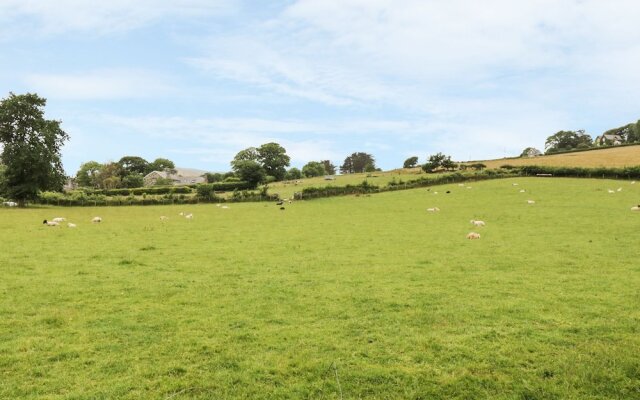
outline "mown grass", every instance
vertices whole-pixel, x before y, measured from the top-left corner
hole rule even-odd
[[[509,158],[481,161],[484,164],[489,168],[498,168],[504,165],[520,166],[529,165],[596,168],[602,167],[611,168],[617,168],[630,167],[640,165],[640,145],[606,148],[594,150],[547,155],[537,157]]]
[[[329,198],[291,204],[283,211],[272,204],[231,204],[227,210],[214,205],[104,208],[48,208],[0,211],[0,398],[55,399],[157,398],[162,399],[258,398],[565,399],[603,399],[640,398],[640,266],[637,248],[638,214],[628,209],[640,200],[640,185],[604,180],[521,178],[474,183],[471,190],[455,185],[354,197]],[[40,221],[62,215],[79,225],[77,229],[44,227]],[[479,241],[466,241],[472,217],[487,221]],[[193,222],[177,216],[180,211],[194,212]],[[103,217],[103,224],[88,223],[95,214]],[[440,213],[426,213],[426,207],[440,207]],[[609,195],[607,188],[624,190]],[[171,217],[160,223],[159,215]]]

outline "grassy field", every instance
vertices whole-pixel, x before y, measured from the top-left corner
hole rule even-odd
[[[481,161],[489,168],[498,168],[503,165],[507,164],[515,166],[532,165],[557,166],[586,167],[628,167],[640,165],[640,145],[635,146],[615,147],[588,151],[574,152],[528,158],[506,158],[502,159]]]
[[[637,249],[640,214],[629,209],[640,202],[640,184],[600,180],[521,178],[474,183],[471,190],[454,185],[357,197],[330,198],[289,204],[283,212],[273,204],[231,204],[227,210],[211,205],[153,207],[0,209],[0,399],[225,399],[302,399],[640,399],[640,266]],[[42,226],[40,221],[62,215],[79,226],[75,229]],[[464,236],[473,229],[483,234],[481,240],[469,241]],[[486,220],[487,227],[471,228],[471,218]],[[177,215],[182,211],[195,213],[192,222]],[[103,224],[88,223],[94,215],[101,215]],[[440,213],[427,213],[426,207],[440,207]],[[606,189],[623,189],[610,195]]]

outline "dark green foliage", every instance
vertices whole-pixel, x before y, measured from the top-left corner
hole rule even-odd
[[[457,164],[450,159],[452,158],[440,152],[436,154],[429,156],[428,161],[421,168],[426,172],[435,172],[439,170],[452,170],[456,168]]]
[[[153,171],[175,171],[175,166],[174,162],[165,158],[158,158],[149,164],[145,173],[149,173]]]
[[[127,174],[124,178],[123,177],[121,182],[123,187],[128,188],[138,188],[143,186],[144,184],[143,175],[139,173],[132,173],[128,175]]]
[[[323,164],[325,171],[326,174],[329,175],[335,175],[336,173],[336,166],[329,160],[324,160],[320,162]]]
[[[469,165],[469,168],[471,168],[479,171],[485,169],[487,166],[485,164],[481,163],[474,163]]]
[[[258,161],[260,162],[267,175],[275,177],[278,182],[284,179],[286,173],[286,169],[290,164],[290,157],[286,154],[286,150],[282,146],[274,142],[261,145],[257,150],[259,157]]]
[[[0,197],[6,197],[7,195],[7,186],[5,174],[6,167],[2,164],[0,164]]]
[[[293,167],[289,169],[285,175],[285,179],[288,180],[294,180],[301,179],[302,177],[302,172],[297,168]]]
[[[143,175],[147,175],[149,168],[149,162],[143,158],[138,156],[125,156],[120,159],[117,163],[120,169],[119,173],[121,178],[123,178],[128,175],[135,173]]]
[[[553,135],[547,138],[545,144],[546,154],[550,154],[578,148],[582,144],[587,148],[593,146],[593,141],[591,137],[582,130],[576,131],[560,131]]]
[[[344,162],[340,168],[341,173],[345,174],[354,173],[361,173],[365,172],[368,166],[372,166],[375,171],[375,160],[372,155],[362,152],[356,152],[345,158]]]
[[[417,156],[413,156],[408,158],[404,161],[403,168],[413,168],[417,166],[418,162],[418,158]]]
[[[266,178],[266,173],[264,168],[256,161],[248,160],[234,162],[233,166],[238,178],[251,186],[250,188],[255,188],[259,183],[265,182]]]
[[[208,183],[212,183],[219,182],[223,180],[224,180],[224,175],[220,173],[205,173],[205,178],[207,182]]]
[[[66,178],[64,172],[61,161],[61,149],[68,136],[60,127],[60,121],[44,119],[44,108],[46,104],[46,100],[34,94],[17,95],[10,93],[8,97],[0,101],[0,142],[3,148],[0,161],[6,166],[5,173],[6,190],[8,197],[15,199],[22,207],[27,200],[35,200],[39,191],[44,190],[61,190]]]
[[[306,164],[302,169],[302,174],[307,178],[320,176],[325,175],[325,170],[324,166],[321,162],[311,161]]]

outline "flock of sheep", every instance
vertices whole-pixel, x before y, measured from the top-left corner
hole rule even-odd
[[[61,217],[56,217],[51,220],[44,219],[43,224],[51,227],[55,227],[60,226],[60,224],[65,222],[67,218]],[[102,218],[97,216],[90,221],[93,223],[98,223],[102,222]],[[75,223],[67,222],[67,227],[70,228],[76,228],[77,226]]]

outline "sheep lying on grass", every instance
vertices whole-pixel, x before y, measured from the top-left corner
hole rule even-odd
[[[535,204],[535,201],[533,200],[527,200],[527,204]]]
[[[77,226],[76,224],[68,222],[70,223],[67,224],[68,228],[76,228]]]
[[[472,220],[474,219],[470,220],[470,223],[478,227],[485,226],[485,222],[481,220]]]
[[[48,226],[59,226],[59,223],[55,221],[49,221],[45,219],[42,223]]]
[[[193,215],[194,214],[190,213],[186,215],[185,214],[185,218],[189,220],[192,220],[193,219]]]
[[[640,211],[640,205],[635,206],[631,207],[631,211]]]
[[[437,207],[431,207],[433,208],[429,208],[428,207],[427,212],[438,212],[441,210]]]
[[[102,218],[98,216],[94,217],[91,221],[93,223],[100,223],[102,222]]]
[[[471,232],[465,236],[467,237],[465,238],[472,240],[476,239],[480,239],[480,234],[475,232]]]

